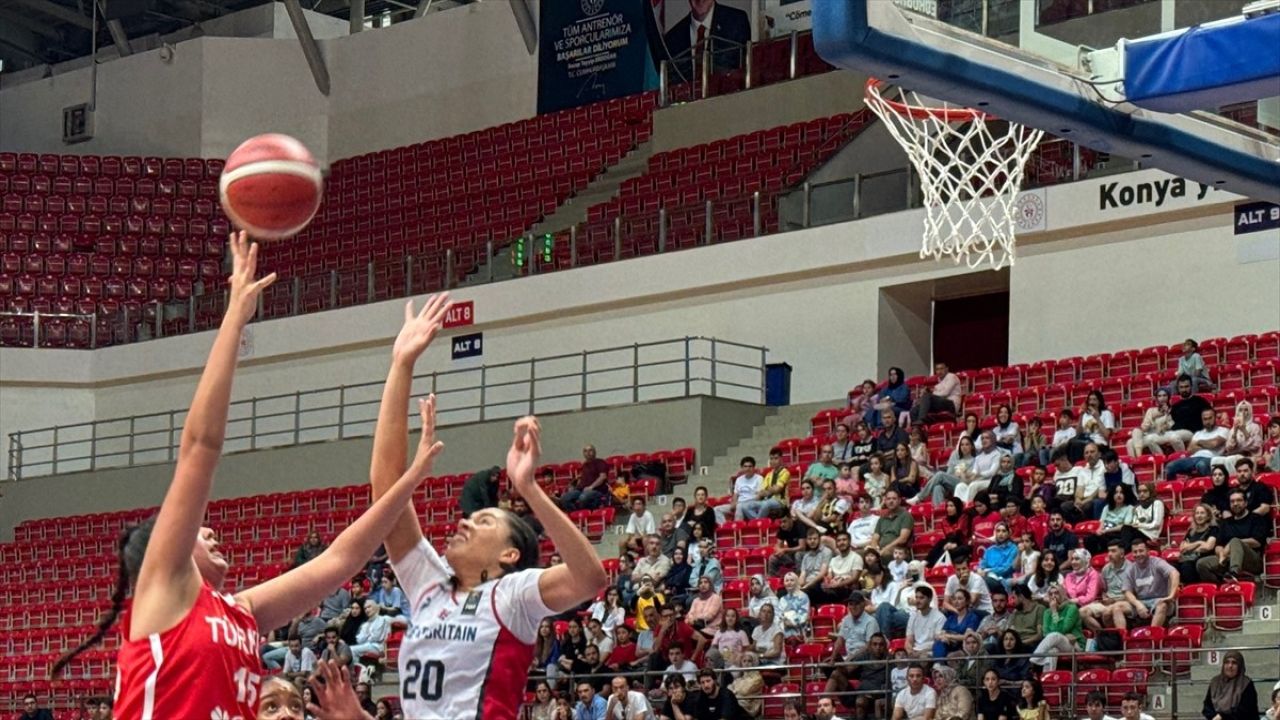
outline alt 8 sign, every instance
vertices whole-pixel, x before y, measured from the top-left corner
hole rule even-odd
[[[467,301],[455,302],[451,304],[447,312],[444,322],[444,327],[448,328],[473,325],[475,321],[474,312],[474,301]]]

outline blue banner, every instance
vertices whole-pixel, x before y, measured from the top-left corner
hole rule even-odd
[[[477,357],[483,355],[483,333],[474,333],[472,334],[454,336],[452,339],[452,350],[451,355],[453,360],[457,360],[466,358]]]
[[[1280,205],[1261,201],[1235,205],[1235,222],[1234,226],[1236,235],[1263,231],[1280,229]]]
[[[649,44],[652,22],[649,0],[545,0],[540,3],[538,113],[547,113],[608,99],[635,94],[657,85]]]

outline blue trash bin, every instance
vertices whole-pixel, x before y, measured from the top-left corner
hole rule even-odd
[[[765,398],[767,406],[786,406],[790,404],[790,391],[792,367],[787,363],[771,363],[766,365],[766,385]]]

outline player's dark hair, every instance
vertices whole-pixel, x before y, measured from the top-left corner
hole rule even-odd
[[[119,536],[116,549],[117,567],[116,583],[111,596],[111,608],[98,620],[96,632],[73,649],[63,654],[52,666],[49,673],[51,679],[57,676],[75,657],[101,642],[114,624],[138,576],[155,523],[155,515],[140,524],[127,528]]]
[[[522,570],[538,567],[540,556],[540,549],[537,535],[530,524],[522,518],[508,511],[502,511],[507,521],[511,544],[519,551],[520,556],[516,563],[500,563],[505,575]]]

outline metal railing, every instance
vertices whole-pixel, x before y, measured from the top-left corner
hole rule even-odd
[[[527,414],[545,414],[694,396],[706,396],[764,403],[767,348],[707,337],[686,337],[417,375],[411,388],[416,397],[436,393],[441,426],[517,417]],[[15,432],[9,434],[8,476],[10,480],[174,461],[181,438],[187,410],[169,411]],[[304,443],[372,436],[384,381],[376,381],[253,398],[231,402],[224,452],[232,452],[291,446]]]
[[[807,43],[811,48],[812,31],[793,31],[788,35],[743,43],[712,35],[708,36],[705,51],[697,52],[691,48],[671,58],[659,61],[658,107],[667,107],[672,104],[725,95],[798,78],[806,74],[801,48]],[[765,72],[773,68],[761,67],[770,59],[781,59],[785,53],[785,69],[780,72]],[[836,69],[827,65],[823,71]]]

